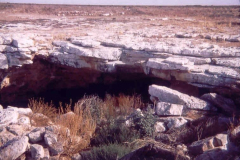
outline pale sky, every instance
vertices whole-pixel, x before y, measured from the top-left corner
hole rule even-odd
[[[240,0],[0,0],[0,2],[20,3],[31,3],[50,4],[71,4],[90,5],[240,5]]]

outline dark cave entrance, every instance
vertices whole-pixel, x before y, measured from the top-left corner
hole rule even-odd
[[[42,91],[36,94],[37,93],[29,93],[27,97],[36,99],[40,98],[44,99],[44,101],[49,103],[51,102],[57,107],[59,106],[59,102],[62,102],[62,104],[69,104],[70,100],[72,101],[72,104],[74,104],[80,99],[86,95],[94,95],[98,96],[102,99],[104,99],[107,93],[113,96],[117,96],[120,94],[128,95],[132,95],[136,94],[141,96],[143,101],[144,102],[146,103],[150,102],[150,97],[148,93],[148,89],[149,85],[153,84],[157,84],[166,86],[170,87],[171,83],[168,81],[162,80],[155,78],[143,77],[145,78],[140,78],[129,80],[119,79],[110,84],[102,83],[103,82],[97,83],[91,83],[84,87],[65,88],[59,89],[53,88]],[[14,102],[6,104],[3,105],[6,106],[10,105],[14,106],[21,107],[26,107],[28,103],[28,99],[20,99],[18,102],[17,98]]]
[[[59,106],[59,102],[62,102],[62,104],[69,104],[72,100],[72,105],[76,103],[80,99],[86,95],[94,95],[98,96],[103,99],[104,99],[107,93],[113,96],[117,96],[120,94],[128,95],[132,95],[136,94],[141,96],[142,100],[146,103],[150,103],[150,97],[148,93],[148,89],[150,85],[155,84],[164,86],[169,87],[190,95],[197,96],[201,96],[202,94],[209,93],[209,89],[200,89],[179,81],[174,82],[151,77],[141,77],[143,78],[130,79],[132,80],[119,79],[110,84],[102,83],[103,82],[97,83],[91,83],[84,87],[65,88],[59,89],[53,88],[42,91],[38,93],[31,93],[27,96],[25,96],[29,98],[17,100],[11,103],[3,104],[5,106],[11,105],[12,106],[23,107],[27,107],[28,101],[31,98],[37,99],[40,98],[44,99],[44,101],[49,103],[51,102],[57,107]]]
[[[38,60],[32,65],[27,65],[13,72],[17,72],[11,78],[13,82],[18,82],[25,85],[19,87],[14,85],[4,89],[1,93],[1,104],[5,107],[9,106],[23,107],[27,107],[30,98],[36,98],[34,99],[42,98],[46,102],[52,102],[57,108],[60,101],[63,104],[69,104],[70,100],[72,100],[72,104],[74,104],[85,95],[96,95],[103,99],[107,93],[113,96],[118,96],[119,94],[130,95],[138,94],[142,97],[143,102],[147,103],[150,102],[150,97],[148,93],[148,89],[150,85],[154,84],[168,87],[191,96],[199,97],[203,94],[211,92],[209,89],[199,88],[188,84],[184,82],[176,81],[175,79],[169,80],[165,80],[147,75],[144,74],[143,71],[135,70],[139,68],[119,68],[116,73],[103,73],[95,70],[87,69],[80,69],[69,67],[53,64],[43,60]],[[19,79],[22,73],[29,76]]]

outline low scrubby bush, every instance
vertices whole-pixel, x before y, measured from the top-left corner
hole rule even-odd
[[[136,129],[140,132],[141,136],[141,137],[145,137],[147,136],[152,137],[153,135],[154,130],[154,126],[156,122],[156,120],[155,116],[151,113],[151,109],[150,108],[146,108],[148,109],[144,112],[142,113],[137,113],[133,118],[133,122],[135,126],[135,130]]]
[[[95,146],[104,145],[102,144],[120,143],[128,143],[133,141],[136,139],[140,138],[140,135],[138,131],[128,127],[122,122],[126,122],[120,118],[116,120],[112,119],[108,121],[102,125],[97,128],[95,133],[95,137],[92,139],[91,144]]]
[[[89,153],[82,156],[82,159],[87,160],[115,160],[122,157],[127,154],[131,152],[131,148],[125,145],[120,144],[116,143],[112,144],[107,144],[96,147],[93,147],[91,151]]]

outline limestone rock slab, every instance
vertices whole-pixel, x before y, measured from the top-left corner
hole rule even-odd
[[[150,87],[149,85],[149,90],[148,90],[150,95],[158,98],[159,101],[166,102],[174,104],[178,104],[186,106],[189,109],[209,110],[211,110],[211,105],[206,102],[202,100],[195,97],[184,94],[177,91],[163,86],[151,85]]]

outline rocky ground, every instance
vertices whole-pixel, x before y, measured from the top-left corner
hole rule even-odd
[[[25,100],[38,93],[50,89],[85,87],[89,84],[94,83],[110,84],[119,79],[126,80],[136,80],[147,77],[158,79],[151,84],[148,90],[154,111],[158,118],[155,127],[154,141],[120,159],[137,159],[148,156],[155,158],[173,159],[177,157],[181,159],[239,159],[239,149],[240,131],[239,127],[240,93],[240,34],[239,7],[145,7],[75,6],[31,5],[0,4],[0,55],[0,78],[1,82],[0,97],[1,104],[7,105],[19,100]],[[0,111],[1,139],[2,143],[0,159],[16,159],[29,149],[29,142],[31,155],[33,159],[49,157],[44,151],[50,151],[50,156],[60,155],[63,149],[60,143],[48,132],[49,126],[41,128],[32,128],[28,119],[24,117],[21,109],[9,107]],[[39,141],[32,140],[31,132],[37,132]],[[26,123],[28,127],[28,133],[22,133],[22,126]],[[162,81],[167,82],[167,85],[162,85]],[[54,138],[54,146],[50,143]],[[19,150],[13,150],[18,146]],[[44,136],[44,146],[42,141]]]

